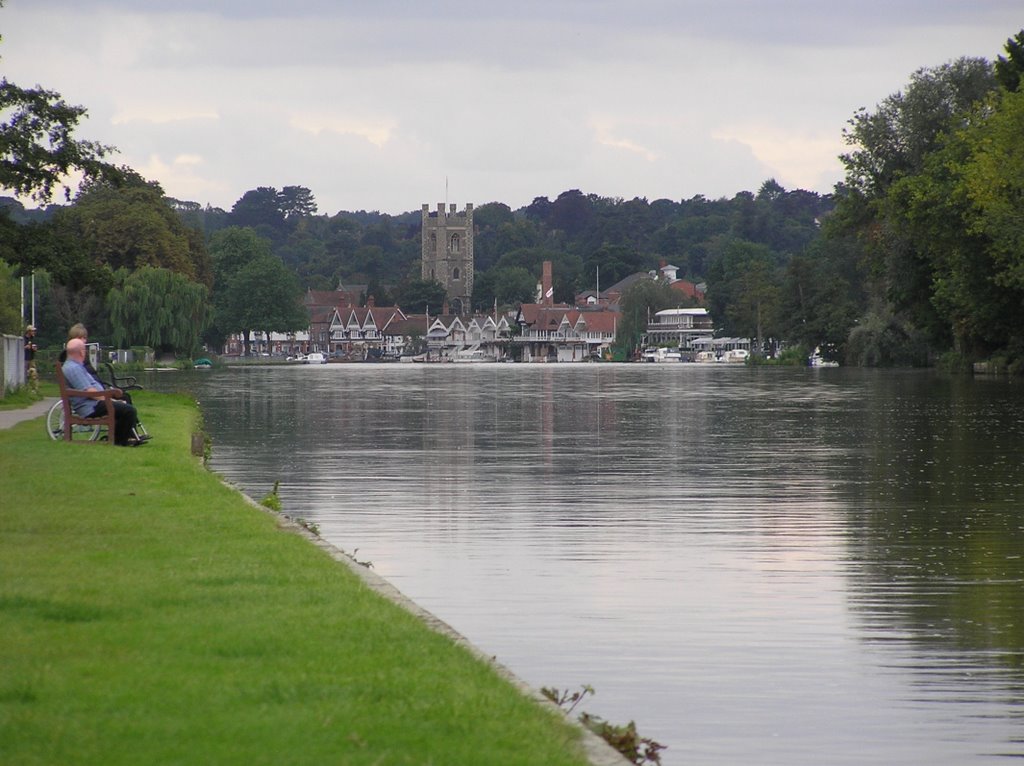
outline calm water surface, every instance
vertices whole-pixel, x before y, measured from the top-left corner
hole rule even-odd
[[[668,745],[663,764],[982,764],[1024,760],[1024,388],[1004,380],[970,380],[920,372],[754,369],[729,365],[328,365],[159,375],[149,385],[195,390],[214,440],[213,467],[256,497],[280,480],[285,512],[318,524],[324,537],[357,557],[533,685],[598,690],[582,708],[617,723],[635,720],[641,733]]]

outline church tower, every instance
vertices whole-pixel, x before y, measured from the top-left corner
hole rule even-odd
[[[460,315],[471,313],[471,298],[474,276],[473,231],[473,205],[468,203],[464,212],[456,212],[456,205],[452,203],[446,213],[444,203],[438,203],[436,212],[430,212],[428,204],[422,204],[422,223],[421,246],[422,265],[421,274],[423,279],[436,281],[445,287],[451,313]]]

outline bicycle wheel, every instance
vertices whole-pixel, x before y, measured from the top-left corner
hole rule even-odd
[[[62,401],[57,401],[48,411],[45,422],[48,435],[54,440],[63,440],[64,417]],[[87,425],[74,425],[72,429],[72,441],[95,441],[100,437],[102,428],[98,425],[93,426]]]

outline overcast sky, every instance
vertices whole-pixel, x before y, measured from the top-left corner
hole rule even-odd
[[[78,136],[119,147],[114,162],[130,165],[174,197],[229,209],[248,189],[300,185],[312,189],[322,213],[362,209],[399,213],[446,200],[459,205],[501,201],[514,209],[573,188],[603,196],[684,199],[700,194],[714,198],[756,189],[771,176],[785,187],[829,192],[841,177],[842,130],[853,113],[904,87],[913,71],[969,55],[994,59],[1024,23],[1021,0],[541,0],[492,2],[367,0],[7,0],[0,12],[0,72],[19,86],[43,85],[90,112]]]

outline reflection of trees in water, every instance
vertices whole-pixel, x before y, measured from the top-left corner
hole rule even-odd
[[[998,382],[905,373],[893,375],[889,394],[865,400],[862,442],[869,445],[861,465],[852,471],[849,532],[851,609],[864,622],[869,640],[910,644],[923,652],[906,662],[920,662],[919,670],[931,681],[950,680],[1020,695],[1024,690],[1024,404],[1014,387]]]

